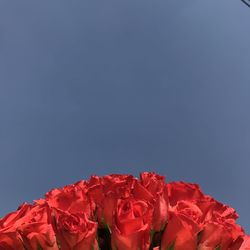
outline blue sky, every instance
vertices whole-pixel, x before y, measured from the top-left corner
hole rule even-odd
[[[199,183],[204,192],[236,208],[241,217],[239,221],[250,234],[249,212],[250,208],[250,117],[249,113],[250,101],[250,34],[249,30],[250,10],[239,0],[179,0],[139,0],[33,1],[0,1],[0,162],[1,170],[0,179],[1,215],[16,209],[21,202],[39,198],[51,188],[68,184],[88,177],[92,174],[127,173],[138,175],[140,171],[154,171],[167,176],[167,180],[181,180]]]

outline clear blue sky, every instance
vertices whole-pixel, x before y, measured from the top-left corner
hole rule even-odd
[[[0,216],[16,208],[20,203],[38,198],[51,188],[68,184],[93,174],[130,173],[137,175],[142,170],[152,170],[167,176],[168,180],[181,180],[199,183],[205,192],[236,208],[241,217],[239,221],[250,234],[250,180],[250,10],[239,0],[111,0],[100,1],[95,0],[11,1],[0,1],[0,168],[1,197]]]

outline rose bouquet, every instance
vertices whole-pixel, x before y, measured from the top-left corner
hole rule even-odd
[[[238,216],[234,209],[217,201],[211,197],[202,193],[198,185],[184,182],[176,182],[166,183],[164,177],[154,173],[142,172],[139,179],[131,175],[113,174],[101,177],[93,176],[87,181],[81,181],[61,188],[57,188],[47,192],[44,198],[37,200],[32,204],[24,203],[17,210],[0,219],[0,250],[59,250],[95,250],[100,249],[129,250],[161,250],[245,250],[250,249],[250,237],[245,234],[243,228],[236,223]]]

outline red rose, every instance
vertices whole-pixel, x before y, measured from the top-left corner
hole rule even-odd
[[[88,196],[89,196],[91,200],[95,202],[95,204],[99,206],[103,202],[104,196],[103,185],[102,181],[102,177],[97,176],[93,175],[88,182],[87,188],[88,190]]]
[[[134,195],[135,199],[142,200],[152,203],[154,203],[155,199],[155,198],[154,194],[152,194],[138,181],[136,181],[134,185],[133,193],[133,197]]]
[[[22,225],[25,224],[32,222],[48,223],[50,224],[51,223],[51,219],[50,210],[47,204],[46,203],[39,205],[41,204],[36,204],[32,205],[25,203],[19,207],[17,211],[13,212],[10,213],[0,220],[0,228],[15,230]]]
[[[220,247],[221,250],[228,250],[233,243],[240,237],[244,235],[244,233],[241,227],[236,224],[232,223],[232,224],[222,218],[217,218],[217,221],[210,222],[206,224],[201,234],[198,247],[199,250],[213,250],[217,247]]]
[[[155,231],[159,231],[163,229],[164,228],[167,221],[168,215],[168,195],[167,186],[165,183],[165,177],[163,176],[158,175],[154,173],[146,172],[144,172],[140,174],[140,182],[136,181],[134,185],[134,187],[133,194],[136,199],[140,199],[151,203],[154,208],[153,217],[151,228],[151,229]]]
[[[0,220],[0,229],[4,229],[11,228],[13,227],[15,231],[16,226],[17,226],[23,223],[23,217],[27,214],[31,207],[29,204],[25,203],[19,207],[17,211],[13,212],[12,212],[8,214]]]
[[[234,209],[228,206],[221,203],[209,196],[204,196],[204,198],[193,201],[192,202],[196,204],[200,208],[203,213],[204,217],[204,221],[213,221],[215,217],[219,217],[218,216],[223,218],[226,220],[234,221],[235,222],[238,217],[238,215]]]
[[[122,250],[145,250],[149,249],[150,243],[150,225],[152,218],[152,214],[153,210],[151,205],[143,201],[139,201],[132,198],[122,199],[118,200],[116,210],[115,208],[114,220],[111,237],[112,237],[112,248]]]
[[[18,228],[18,230],[23,239],[24,245],[27,249],[39,249],[39,247],[43,249],[44,250],[57,250],[59,249],[57,245],[55,233],[52,227],[52,225],[38,222],[34,222],[32,223],[28,223],[23,225]]]
[[[167,184],[168,188],[169,202],[171,206],[175,206],[179,200],[196,200],[204,198],[204,195],[201,191],[200,187],[196,184],[181,182],[172,182]]]
[[[30,205],[26,203],[20,206],[18,210],[9,214],[3,218],[0,222],[0,226],[6,231],[14,233],[20,232],[18,234],[22,240],[25,247],[29,249],[36,249],[41,246],[46,250],[54,250],[58,249],[56,242],[55,234],[52,228],[51,221],[51,212],[49,207],[46,203]]]
[[[78,214],[71,214],[68,212],[64,212],[59,210],[55,210],[55,226],[56,234],[58,238],[60,246],[62,250],[89,250],[98,249],[98,245],[96,240],[97,228],[97,223],[89,220],[88,215],[84,213]]]
[[[112,175],[108,175],[104,176],[102,180],[104,193],[106,194],[110,192],[114,193],[120,196],[121,197],[129,197],[131,193],[131,189],[135,180],[135,179],[132,175],[118,174],[110,174]]]
[[[203,214],[201,210],[195,203],[188,201],[180,200],[172,210],[174,213],[180,215],[180,217],[184,219],[185,217],[189,222],[191,219],[192,223],[189,225],[193,227],[192,231],[196,234],[202,229],[203,223]]]
[[[169,221],[164,231],[162,238],[161,245],[161,249],[166,250],[174,246],[173,250],[196,250],[197,242],[197,236],[200,230],[200,227],[198,223],[200,214],[199,209],[190,207],[182,205],[183,207],[178,208],[174,211],[169,211]]]
[[[152,194],[156,194],[162,191],[165,185],[165,177],[157,174],[153,172],[143,172],[141,173],[140,174],[140,180],[142,185]]]
[[[220,249],[229,249],[230,246],[234,244],[234,247],[240,243],[239,239],[244,233],[242,228],[236,224],[236,220],[238,216],[235,210],[230,207],[219,202],[209,196],[204,196],[204,198],[196,201],[194,201],[200,208],[203,213],[204,226],[204,230],[201,232],[201,236],[199,244],[199,249],[208,250],[220,246]]]
[[[8,232],[0,231],[0,250],[24,250],[24,247],[21,240],[21,237],[16,231],[12,232]]]
[[[133,186],[134,182],[134,177],[131,175],[127,175],[111,174],[113,175],[108,175],[103,177],[103,181],[104,197],[105,197],[102,204],[102,214],[104,222],[110,227],[112,226],[113,218],[113,212],[116,205],[118,199],[121,198],[126,198],[130,196],[131,194],[131,190]]]
[[[98,220],[101,225],[104,224],[110,227],[112,226],[113,216],[113,212],[117,202],[118,198],[126,198],[130,196],[135,180],[132,175],[113,174],[111,175],[107,175],[101,178],[92,177],[88,187],[89,191],[89,195],[91,199],[95,201],[97,205],[97,214]]]
[[[164,194],[157,194],[155,199],[154,208],[152,224],[151,229],[155,231],[159,231],[164,229],[168,219],[168,204]]]
[[[90,202],[90,200],[88,196],[87,195],[87,189],[86,185],[84,181],[81,181],[74,184],[66,186],[60,189],[53,189],[50,191],[46,193],[45,199],[47,203],[48,203],[50,207],[55,208],[73,213],[79,213],[83,212],[88,214],[88,216],[91,216],[94,209],[94,204]]]

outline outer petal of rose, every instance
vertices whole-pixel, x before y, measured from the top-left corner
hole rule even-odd
[[[103,201],[104,197],[103,187],[101,183],[101,178],[97,176],[91,176],[91,177],[88,184],[88,195],[90,198],[90,199],[94,201],[98,206],[101,205],[102,201]]]
[[[198,248],[200,250],[207,250],[214,249],[221,244],[221,236],[223,233],[226,237],[230,237],[230,235],[226,232],[224,232],[223,228],[221,225],[213,224],[215,223],[210,223],[208,224],[207,224],[204,230],[201,234],[201,241]]]
[[[179,200],[193,200],[200,199],[204,198],[204,194],[202,193],[200,188],[197,184],[181,182],[172,182],[167,184],[168,188],[169,198],[170,205],[172,206],[176,205]]]
[[[55,210],[56,222],[56,234],[61,246],[61,250],[78,250],[82,249],[91,250],[95,243],[96,238],[97,224],[98,223],[88,220],[87,215],[88,214],[82,214],[74,215],[67,213],[69,212],[64,212],[57,210]],[[64,218],[64,217],[70,220],[72,215],[72,217],[79,217],[78,224],[79,222],[79,227],[77,230],[69,228],[65,228],[63,222],[60,220]],[[81,227],[83,225],[80,223],[85,223],[86,227],[84,231]]]
[[[16,231],[12,232],[0,232],[0,249],[3,250],[24,250],[23,243],[22,245],[21,239],[19,235]]]
[[[121,234],[119,230],[115,227],[114,226],[114,231],[112,231],[112,236],[111,234],[112,240],[112,249],[125,250],[148,250],[150,245],[150,240],[149,227],[148,225],[144,225],[141,229],[136,232],[134,232],[130,235]]]
[[[163,195],[158,195],[156,199],[156,203],[154,205],[153,219],[152,221],[153,225],[152,226],[155,231],[159,231],[163,228],[167,221],[168,217],[168,205]]]
[[[86,194],[87,190],[85,190],[82,186],[75,185],[77,184],[73,184],[60,189],[54,189],[46,193],[46,200],[48,203],[50,207],[56,208],[64,211],[68,211],[72,213],[83,212],[87,213],[90,216],[92,212],[92,205],[89,198]]]
[[[184,223],[181,218],[177,215],[176,214],[172,214],[167,226],[163,234],[161,244],[161,249],[163,250],[167,250],[173,243],[174,245],[174,249],[177,250],[184,250],[182,249],[189,250],[196,250],[197,241],[197,237],[195,233],[192,230],[193,227],[187,225],[185,221]]]
[[[85,238],[82,243],[79,244],[72,249],[75,250],[84,250],[82,249],[86,250],[84,249],[89,250],[99,250],[98,244],[96,238],[93,243],[93,239],[89,238]]]
[[[140,174],[140,180],[142,184],[150,193],[154,195],[160,191],[162,191],[163,188],[165,184],[165,177],[157,174],[154,172],[143,172],[141,173]]]
[[[10,213],[0,220],[0,229],[3,228],[11,228],[14,230],[18,228],[20,226],[27,223],[34,222],[46,223],[50,223],[51,219],[50,213],[50,209],[48,205],[46,203],[38,204],[30,205],[32,204],[23,203],[25,204],[21,205],[17,211]]]
[[[92,250],[92,248],[95,244],[95,235],[89,234],[85,235],[81,235],[68,232],[61,232],[61,233],[58,238],[60,242],[62,249],[63,250],[72,250],[72,249],[76,250],[80,250],[84,249],[88,250]],[[93,231],[95,232],[96,231],[96,227]]]
[[[102,215],[104,220],[104,223],[108,225],[110,227],[112,226],[113,218],[113,211],[117,201],[117,198],[111,193],[109,193],[105,198],[103,201],[102,205],[103,207]]]
[[[213,249],[219,246],[221,250],[226,250],[230,249],[230,247],[242,234],[241,228],[237,225],[233,224],[229,224],[225,221],[223,225],[223,223],[211,222],[205,225],[205,227],[201,234],[200,242],[198,248],[199,250],[208,249]]]
[[[34,222],[36,223],[25,224],[19,228],[20,233],[22,236],[24,243],[25,247],[28,249],[37,249],[39,245],[41,246],[43,250],[58,250],[58,247],[56,241],[55,233],[51,225],[37,222],[39,223]]]
[[[0,220],[0,228],[4,228],[15,225],[17,226],[23,222],[19,223],[28,212],[29,211],[31,206],[29,204],[25,203],[21,205],[17,211],[12,212],[8,214]]]
[[[245,235],[244,240],[240,248],[240,250],[250,250],[250,236],[246,236]]]

